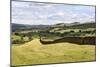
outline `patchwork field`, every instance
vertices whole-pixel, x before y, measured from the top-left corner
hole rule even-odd
[[[89,44],[85,45],[81,45],[70,43],[65,42],[67,43],[59,43],[44,45],[41,43],[40,44],[40,40],[36,38],[33,40],[32,40],[29,42],[22,44],[18,45],[20,44],[16,44],[12,45],[12,58],[11,56],[12,60],[12,66],[27,65],[34,64],[32,65],[37,64],[43,64],[48,63],[46,64],[53,63],[58,63],[69,62],[73,62],[88,61],[95,61],[95,45],[87,45]]]

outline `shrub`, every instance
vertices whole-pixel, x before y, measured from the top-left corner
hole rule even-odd
[[[20,34],[16,32],[15,35],[19,35]]]
[[[72,29],[70,32],[74,32]]]
[[[83,31],[79,30],[80,33]]]
[[[23,41],[26,41],[24,42],[29,41],[29,37],[25,36],[24,38],[23,36]]]

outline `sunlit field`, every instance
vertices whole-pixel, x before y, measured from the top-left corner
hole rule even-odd
[[[15,43],[12,47],[12,59],[11,57],[12,61],[12,65],[14,66],[23,65],[40,64],[45,64],[58,63],[69,62],[73,62],[88,61],[95,61],[95,45],[81,45],[70,43],[63,43],[49,44],[45,45],[40,43],[39,38],[38,40],[37,38],[27,43],[18,45],[16,44],[15,46]]]

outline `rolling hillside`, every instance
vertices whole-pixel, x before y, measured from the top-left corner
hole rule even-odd
[[[44,45],[40,43],[39,39],[35,39],[31,41],[24,44],[18,45],[12,45],[12,60],[11,58],[12,62],[12,66],[27,65],[34,64],[38,64],[53,63],[58,63],[69,62],[73,62],[88,61],[95,61],[95,46],[91,45],[80,45],[69,43],[65,42],[67,43],[60,43]]]
[[[64,28],[62,27],[69,29],[78,29],[91,28],[95,28],[96,27],[96,23],[73,23],[69,24],[63,23],[59,23],[61,24],[57,24],[52,27],[56,28],[54,27],[59,28]]]
[[[91,28],[95,28],[96,26],[97,25],[93,22],[89,23],[83,23],[83,24],[76,22],[72,23],[62,23],[51,25],[28,25],[18,24],[12,23],[12,31],[21,30],[25,29],[24,30],[38,29],[47,29],[52,28],[50,29],[54,28],[52,29],[57,28],[61,28],[74,29],[78,29]]]
[[[18,24],[12,23],[12,30],[13,32],[22,30],[26,30],[39,29],[46,29],[51,26],[47,25],[29,25],[25,24],[27,25],[22,24]]]

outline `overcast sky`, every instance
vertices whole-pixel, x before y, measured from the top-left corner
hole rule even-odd
[[[28,2],[23,2],[13,1],[12,4],[12,23],[25,24],[35,24],[33,25],[43,24],[47,25],[47,24],[51,25],[49,24],[63,23],[67,23],[78,22],[82,22],[95,21],[95,8],[94,6],[90,6],[76,5],[72,5],[56,4],[50,4],[44,3]]]

